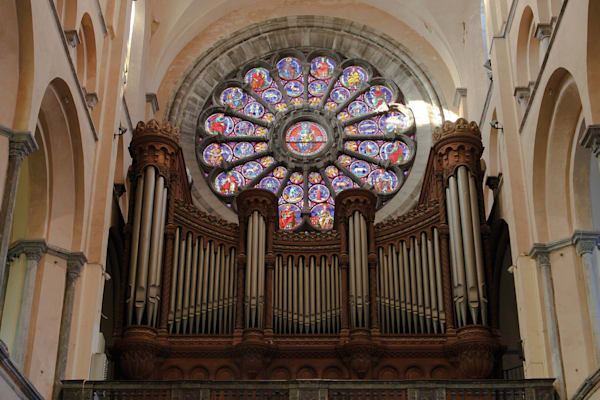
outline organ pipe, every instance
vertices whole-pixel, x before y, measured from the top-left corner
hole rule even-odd
[[[208,241],[201,237],[193,238],[191,233],[181,239],[181,229],[175,230],[175,244],[173,265],[178,267],[173,269],[168,320],[169,332],[175,334],[221,334],[232,333],[234,326],[235,309],[236,265],[236,254],[234,248],[228,249],[223,245]]]
[[[455,177],[451,176],[449,179],[449,194],[448,201],[449,215],[451,219],[449,222],[451,245],[451,254],[454,264],[453,269],[454,273],[453,280],[453,285],[455,292],[454,298],[457,315],[457,320],[460,327],[466,324],[467,312],[465,289],[466,274],[464,268],[463,244],[461,231],[460,218],[460,212],[458,198],[458,189]]]
[[[434,244],[433,242],[435,264],[436,278],[437,297],[438,303],[438,310],[441,328],[442,331],[445,331],[445,324],[446,320],[445,311],[443,291],[442,280],[442,276],[440,254],[440,245],[439,232],[437,228],[433,228],[434,238]]]
[[[156,179],[156,169],[150,166],[145,169],[144,189],[143,193],[139,251],[136,278],[135,301],[135,324],[141,324],[143,313],[146,305],[148,266],[150,254],[152,221],[154,205],[154,199]]]
[[[181,230],[180,228],[177,228],[175,232],[175,238],[174,242],[172,270],[171,283],[170,306],[168,316],[168,325],[172,328],[170,329],[171,333],[173,328],[175,319],[176,297],[177,290],[175,289],[177,281],[179,258],[179,245]]]
[[[467,167],[461,165],[456,170],[456,176],[451,176],[448,181],[447,197],[446,202],[449,219],[451,255],[452,267],[452,277],[455,290],[454,295],[458,326],[463,326],[469,323],[477,324],[481,322],[487,324],[487,303],[485,283],[483,251],[482,247],[477,189],[475,179]],[[469,312],[467,316],[467,301]]]
[[[382,333],[391,334],[409,334],[428,333],[439,334],[445,332],[445,317],[442,292],[442,282],[439,247],[439,234],[436,228],[428,231],[421,232],[417,238],[411,237],[396,244],[389,244],[387,253],[382,246],[378,250],[378,260],[377,279],[380,291],[380,298],[379,309]]]
[[[133,311],[135,292],[135,286],[137,270],[137,263],[139,242],[140,226],[142,207],[142,199],[144,188],[144,174],[140,174],[138,179],[135,198],[134,213],[132,232],[132,239],[130,253],[129,293],[128,298],[128,316],[127,321],[130,326],[133,322]]]
[[[155,295],[155,303],[154,310],[151,321],[151,326],[157,326],[158,323],[157,318],[159,308],[160,296],[161,281],[162,273],[162,268],[164,245],[164,233],[166,220],[167,208],[167,189],[168,188],[164,187],[162,197],[162,207],[160,223],[160,227],[158,249],[158,268],[156,268],[154,279],[155,285],[154,289],[156,294]]]
[[[482,245],[481,234],[479,212],[477,192],[477,188],[474,176],[469,171],[469,183],[473,233],[475,244],[476,267],[477,273],[477,283],[479,296],[481,303],[481,307],[480,307],[483,325],[487,325],[487,301],[485,281],[484,268],[483,247]]]
[[[157,174],[157,169],[152,166],[146,166],[138,177],[134,203],[133,216],[131,229],[132,233],[130,251],[127,303],[127,324],[156,326],[159,305],[160,279],[162,272],[163,239],[166,216],[167,190],[164,177]]]
[[[465,166],[460,166],[457,171],[457,177],[461,230],[463,241],[465,261],[464,265],[466,280],[466,290],[470,313],[473,321],[476,325],[478,322],[478,317],[479,299],[476,278],[475,254],[473,233],[472,226],[472,219],[470,197],[469,192],[467,170]]]

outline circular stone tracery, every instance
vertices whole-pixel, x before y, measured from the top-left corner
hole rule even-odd
[[[395,83],[380,76],[372,66],[361,60],[343,60],[339,55],[320,50],[312,53],[289,50],[248,64],[239,70],[236,79],[226,81],[216,87],[199,120],[196,154],[213,191],[229,205],[235,207],[235,195],[244,188],[257,187],[275,192],[279,199],[279,223],[281,229],[324,230],[333,228],[335,198],[340,191],[356,187],[372,189],[378,194],[380,207],[398,191],[408,173],[416,152],[415,125],[411,110],[402,104],[403,98]]]

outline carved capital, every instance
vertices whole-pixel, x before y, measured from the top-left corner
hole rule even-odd
[[[549,269],[550,265],[550,251],[546,247],[546,246],[542,244],[536,243],[532,248],[529,254],[529,256],[533,258],[537,261],[538,267],[543,268],[548,267]]]
[[[29,154],[38,150],[38,146],[33,137],[29,132],[14,132],[10,135],[9,142],[9,160],[14,160],[18,162],[22,162]]]
[[[572,237],[572,241],[576,248],[576,250],[579,256],[586,254],[591,254],[594,249],[598,247],[600,236],[600,232],[582,231],[575,231]]]
[[[84,254],[80,252],[75,252],[77,253],[72,253],[68,255],[67,260],[67,280],[75,281],[79,277],[81,270],[83,266],[87,261],[87,260]]]
[[[546,39],[550,37],[552,33],[552,27],[553,27],[552,23],[538,23],[536,27],[534,35],[536,39],[542,40]]]
[[[12,244],[8,251],[7,260],[11,260],[18,257],[22,254],[25,254],[28,260],[34,260],[38,263],[42,256],[48,249],[45,241],[41,239],[22,239]]]
[[[583,147],[590,149],[597,158],[600,158],[600,125],[591,125],[586,127],[586,131],[582,138],[580,142]]]

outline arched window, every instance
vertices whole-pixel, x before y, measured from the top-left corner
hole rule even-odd
[[[216,86],[211,99],[207,101],[198,123],[196,149],[197,158],[213,191],[227,204],[235,208],[235,195],[243,188],[255,187],[270,190],[279,197],[279,228],[289,230],[327,230],[333,227],[335,196],[343,190],[356,187],[370,188],[378,194],[380,207],[399,191],[411,166],[416,149],[414,116],[403,103],[403,95],[392,81],[384,78],[366,61],[354,59],[345,59],[332,52],[291,50],[250,62],[238,70],[232,78]]]

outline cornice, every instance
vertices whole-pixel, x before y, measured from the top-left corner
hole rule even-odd
[[[595,231],[575,230],[571,236],[553,241],[544,243],[534,243],[528,254],[531,258],[535,258],[539,260],[540,257],[548,257],[553,252],[564,248],[573,245],[579,246],[584,244],[595,243],[597,247],[600,240],[600,231]]]

